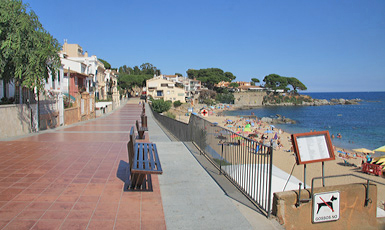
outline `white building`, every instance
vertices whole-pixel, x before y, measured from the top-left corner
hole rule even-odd
[[[176,87],[175,82],[170,81],[165,79],[164,78],[163,76],[159,76],[153,78],[146,81],[147,95],[150,96],[155,99],[163,99],[164,101],[168,101],[168,100],[173,102],[178,100],[183,103],[185,103],[185,92],[183,88]]]

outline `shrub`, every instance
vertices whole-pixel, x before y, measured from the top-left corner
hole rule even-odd
[[[168,111],[165,115],[166,116],[173,119],[176,119],[176,115]]]
[[[170,101],[165,101],[162,99],[158,99],[160,100],[153,100],[152,103],[152,107],[155,112],[160,113],[167,111],[171,108],[171,106],[172,102]]]
[[[182,105],[182,104],[179,100],[177,101],[176,101],[173,103],[174,107],[178,107]]]

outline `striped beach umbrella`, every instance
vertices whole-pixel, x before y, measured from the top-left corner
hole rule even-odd
[[[385,145],[383,146],[378,148],[372,151],[381,152],[385,152]]]

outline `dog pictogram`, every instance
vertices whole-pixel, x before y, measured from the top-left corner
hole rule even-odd
[[[333,212],[334,212],[333,207],[333,201],[338,199],[336,197],[332,196],[330,200],[331,201],[325,202],[320,196],[320,199],[324,202],[320,203],[317,203],[318,207],[317,214],[318,214],[322,206],[323,207],[329,207],[332,211]]]

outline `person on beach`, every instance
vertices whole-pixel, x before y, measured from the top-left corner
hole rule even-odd
[[[372,159],[370,154],[368,152],[366,156],[367,163],[371,163]]]

